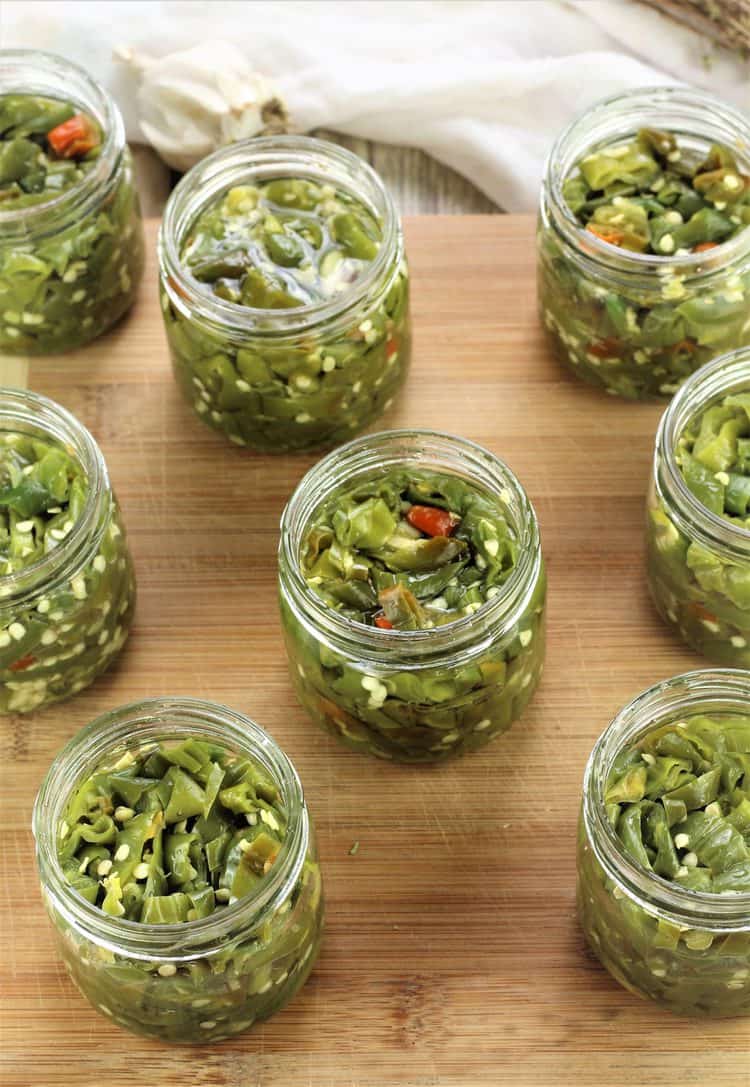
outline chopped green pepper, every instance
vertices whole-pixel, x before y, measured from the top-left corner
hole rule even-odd
[[[460,477],[409,464],[337,487],[309,518],[302,540],[298,562],[310,593],[348,621],[380,629],[392,642],[397,657],[399,633],[434,631],[474,615],[480,630],[483,610],[514,575],[519,556],[519,536],[507,506],[499,496]],[[357,657],[335,651],[294,613],[282,589],[282,614],[292,675],[300,700],[313,718],[350,746],[382,757],[414,762],[435,761],[473,749],[506,730],[522,711],[534,691],[541,672],[544,652],[545,575],[541,563],[522,611],[501,635],[490,636],[482,653],[468,655],[465,662],[369,665],[365,647]]]
[[[642,129],[633,142],[608,145],[593,151],[583,158],[563,184],[563,196],[583,227],[609,244],[643,253],[667,256],[684,251],[702,251],[734,236],[750,224],[750,178],[743,172],[729,148],[714,145],[704,155],[681,145],[672,133]]]
[[[649,587],[659,613],[697,651],[723,664],[745,667],[750,665],[750,553],[746,562],[707,546],[701,539],[692,537],[682,523],[674,518],[664,500],[654,495],[649,508],[647,531]],[[750,392],[737,392],[714,401],[690,421],[675,446],[675,461],[689,490],[703,508],[741,529],[750,529],[750,458]]]
[[[113,325],[131,305],[143,266],[142,228],[128,148],[111,179],[102,183],[101,195],[71,222],[51,203],[86,181],[100,158],[105,137],[95,119],[80,110],[73,102],[23,93],[0,94],[0,212],[27,224],[28,241],[10,238],[0,243],[0,352],[19,356],[61,352],[88,342]],[[44,215],[43,229],[32,225]]]
[[[379,253],[383,238],[383,225],[365,203],[341,189],[302,178],[284,177],[230,188],[205,206],[180,242],[181,267],[199,291],[236,307],[240,324],[249,311],[257,312],[257,332],[228,326],[224,332],[202,320],[184,299],[181,286],[162,273],[162,308],[176,379],[198,415],[235,444],[272,452],[310,449],[347,440],[388,407],[404,379],[410,358],[407,269],[399,247],[383,277],[366,298],[353,305],[350,296]],[[299,313],[302,323],[309,306],[335,302],[343,314],[299,331],[273,332],[274,314]]]
[[[601,798],[622,851],[645,871],[684,890],[719,896],[750,893],[750,716],[711,713],[655,725],[620,752],[615,759]],[[582,828],[579,846],[579,907],[585,932],[595,953],[611,973],[630,990],[654,999],[680,1014],[727,1016],[750,1013],[750,933],[712,931],[707,927],[673,924],[633,899],[606,874]]]
[[[633,399],[656,395],[671,395],[689,375],[715,355],[750,343],[750,325],[747,320],[750,273],[747,260],[731,263],[721,272],[713,270],[725,243],[744,233],[750,222],[750,177],[729,148],[705,145],[701,151],[667,131],[642,129],[634,139],[595,147],[577,163],[563,183],[561,196],[580,227],[579,254],[570,253],[543,214],[538,234],[540,311],[555,353],[581,377],[611,393]],[[596,238],[612,247],[612,267],[598,275],[594,264],[579,258],[593,251],[587,240]],[[651,265],[632,270],[629,278],[618,272],[619,249],[652,258]],[[688,270],[679,265],[680,258],[699,253],[705,257]],[[606,264],[606,255],[596,253],[596,260]]]
[[[55,582],[47,592],[43,588],[32,600],[15,607],[8,578],[30,569],[46,556],[54,553],[74,530],[82,514],[88,494],[88,482],[76,460],[61,445],[22,433],[7,431],[0,434],[0,713],[29,712],[80,691],[108,666],[124,644],[132,621],[135,594],[134,575],[117,505],[111,497],[106,526],[95,555],[89,555],[64,583]]]
[[[287,814],[278,787],[260,763],[201,738],[191,737],[175,742],[152,743],[106,760],[72,790],[57,831],[57,856],[69,886],[109,917],[143,926],[182,925],[188,933],[192,923],[220,917],[236,903],[259,892],[273,872],[287,836]],[[70,930],[61,944],[67,966],[85,997],[122,1027],[166,1041],[194,1043],[216,1041],[245,1029],[281,1008],[302,986],[317,956],[322,930],[321,875],[311,846],[297,881],[282,904],[251,931],[233,937],[207,959],[191,958],[174,939],[175,957],[165,961],[106,951]]]

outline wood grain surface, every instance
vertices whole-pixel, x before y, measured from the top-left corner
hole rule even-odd
[[[549,646],[546,673],[532,707],[510,732],[479,753],[436,769],[404,768],[348,753],[310,724],[295,704],[287,677],[275,597],[276,528],[285,499],[314,458],[250,456],[228,445],[192,416],[171,378],[156,299],[154,259],[133,313],[112,333],[80,354],[31,363],[30,386],[61,401],[89,427],[102,447],[124,510],[139,578],[140,597],[133,636],[117,667],[90,690],[56,709],[2,721],[2,909],[0,945],[3,1087],[448,1087],[553,1087],[651,1087],[657,1085],[748,1087],[748,1023],[677,1020],[621,990],[586,951],[574,917],[574,841],[582,771],[592,743],[619,707],[647,685],[702,662],[675,642],[653,614],[644,588],[642,534],[644,490],[660,406],[625,403],[596,393],[564,375],[546,352],[535,318],[532,220],[528,217],[414,218],[405,225],[413,275],[415,358],[407,389],[381,426],[431,425],[471,437],[508,460],[536,505],[549,567]],[[29,827],[34,792],[59,746],[95,715],[129,700],[172,692],[213,698],[248,713],[273,733],[298,766],[317,825],[328,901],[327,935],[319,962],[305,991],[277,1017],[241,1038],[212,1047],[179,1050],[129,1036],[89,1009],[58,964],[38,892]]]
[[[382,143],[320,129],[310,134],[342,145],[373,165],[389,189],[400,214],[464,214],[495,213],[501,210],[469,180],[420,149]],[[180,175],[172,171],[150,146],[132,145],[136,175],[144,215],[160,216],[170,192]]]

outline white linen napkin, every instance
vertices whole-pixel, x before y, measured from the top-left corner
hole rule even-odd
[[[602,97],[629,88],[682,81],[706,88],[746,110],[750,108],[748,62],[710,45],[697,34],[634,0],[409,0],[403,2],[271,0],[250,2],[106,2],[3,0],[0,41],[4,48],[24,46],[51,50],[78,61],[113,92],[125,116],[130,139],[153,143],[181,166],[237,132],[253,133],[260,99],[275,87],[285,99],[295,131],[321,126],[375,140],[420,147],[463,174],[507,211],[531,210],[535,207],[545,154],[557,133],[577,112]],[[159,59],[187,49],[198,50],[193,79],[172,81],[166,99],[158,99]],[[248,113],[229,116],[238,78],[247,87]],[[116,58],[124,50],[137,60],[156,59],[145,72]],[[221,94],[225,94],[227,117],[222,117]],[[212,107],[201,115],[201,103]]]

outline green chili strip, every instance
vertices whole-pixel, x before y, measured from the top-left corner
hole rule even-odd
[[[742,527],[750,527],[750,395],[746,392],[724,397],[721,401],[709,407],[691,422],[679,439],[676,451],[676,459],[683,476],[692,493],[710,511]]]
[[[643,867],[687,889],[719,894],[750,891],[750,716],[696,716],[651,730],[636,743],[620,752],[611,771],[604,797],[609,818],[626,852]]]
[[[563,194],[571,210],[586,229],[610,244],[636,252],[665,256],[703,251],[730,239],[750,224],[750,177],[742,173],[731,149],[714,144],[706,154],[683,145],[672,133],[642,128],[634,141],[616,143],[599,149],[585,156],[564,183]]]
[[[83,114],[70,102],[27,94],[5,94],[0,97],[0,209],[26,207],[46,201],[77,184],[85,175],[100,153],[102,137],[99,127],[93,119]]]
[[[518,556],[518,541],[501,500],[455,476],[400,467],[339,490],[317,510],[303,540],[301,555],[302,570],[310,588],[334,609],[358,621],[395,630],[430,629],[469,615],[495,595],[514,569]]]
[[[0,441],[0,577],[16,572],[29,566],[57,547],[69,534],[82,513],[87,493],[86,480],[75,460],[60,446],[19,433],[5,432]]]
[[[102,765],[72,794],[59,830],[59,856],[66,878],[79,893],[110,915],[150,924],[186,922],[204,917],[256,891],[273,866],[286,835],[286,817],[279,791],[260,764],[203,741],[191,738],[177,744],[160,743],[122,757],[115,765]]]

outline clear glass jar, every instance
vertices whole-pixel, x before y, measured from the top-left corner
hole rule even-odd
[[[735,154],[744,173],[750,173],[750,122],[739,111],[701,92],[682,87],[657,87],[625,92],[605,100],[584,113],[562,132],[548,156],[541,193],[537,240],[538,291],[540,315],[555,354],[574,374],[612,394],[634,399],[674,393],[687,376],[716,355],[750,344],[750,227],[709,251],[669,257],[630,252],[601,240],[581,226],[563,198],[562,185],[583,156],[606,145],[633,138],[642,126],[674,132],[683,145],[703,152],[714,142],[728,146]]]
[[[74,63],[51,54],[30,50],[3,50],[0,74],[0,95],[14,93],[39,95],[71,102],[97,121],[104,137],[100,154],[82,180],[43,203],[15,210],[0,208],[0,353],[19,356],[55,353],[84,345],[111,327],[131,306],[142,274],[144,257],[143,228],[121,113],[107,92]]]
[[[348,439],[387,409],[404,380],[410,360],[409,292],[401,228],[392,200],[377,174],[357,156],[333,144],[307,137],[278,136],[241,141],[216,152],[188,171],[167,202],[159,238],[159,256],[162,309],[175,375],[183,393],[203,421],[226,435],[234,444],[268,452],[297,451],[332,445]],[[180,257],[182,245],[198,215],[218,196],[235,185],[286,177],[306,179],[335,186],[364,204],[382,223],[383,239],[377,256],[347,292],[329,301],[287,309],[257,309],[227,301],[210,292],[183,267]]]
[[[676,446],[686,427],[710,405],[733,393],[750,392],[750,349],[744,349],[717,358],[690,378],[676,395],[663,416],[658,429],[647,503],[647,575],[650,592],[660,616],[696,651],[722,665],[750,667],[750,532],[709,511],[689,489],[676,462]]]
[[[0,713],[26,713],[78,693],[110,665],[122,648],[130,630],[135,604],[135,576],[119,508],[112,490],[103,456],[89,432],[67,411],[47,398],[26,391],[0,389],[0,442],[8,431],[25,434],[59,444],[79,465],[87,485],[86,501],[79,517],[58,545],[40,560],[19,571],[0,576]]]
[[[750,703],[750,672],[727,670],[691,672],[655,685],[625,707],[602,734],[591,754],[585,772],[578,842],[578,908],[583,930],[594,953],[616,980],[635,994],[652,999],[681,1015],[733,1016],[750,1013],[750,893],[712,894],[689,890],[647,871],[625,853],[606,815],[603,794],[614,759],[623,748],[654,727],[694,714],[715,713],[748,715]]]
[[[476,749],[506,730],[520,716],[538,684],[544,661],[546,579],[536,515],[520,483],[508,467],[487,450],[465,439],[426,430],[401,430],[363,437],[326,456],[303,477],[282,515],[279,560],[280,607],[292,681],[301,704],[316,721],[352,749],[403,762],[433,762]],[[410,631],[384,630],[352,620],[332,610],[309,587],[300,570],[299,554],[306,529],[315,510],[338,486],[412,463],[457,476],[501,498],[519,542],[519,560],[500,592],[472,614],[435,629]]]
[[[55,928],[58,947],[70,976],[91,1005],[122,1027],[164,1041],[184,1044],[214,1042],[243,1031],[282,1008],[304,984],[317,958],[322,933],[323,900],[312,827],[297,773],[286,755],[256,723],[224,706],[189,698],[154,698],[106,713],[78,733],[55,758],[35,802],[33,822],[39,872],[45,905]],[[58,830],[71,792],[106,758],[150,743],[190,738],[208,740],[260,763],[278,786],[288,817],[287,835],[272,869],[256,894],[241,898],[220,913],[185,923],[152,925],[111,917],[79,895],[65,879],[57,855]]]

